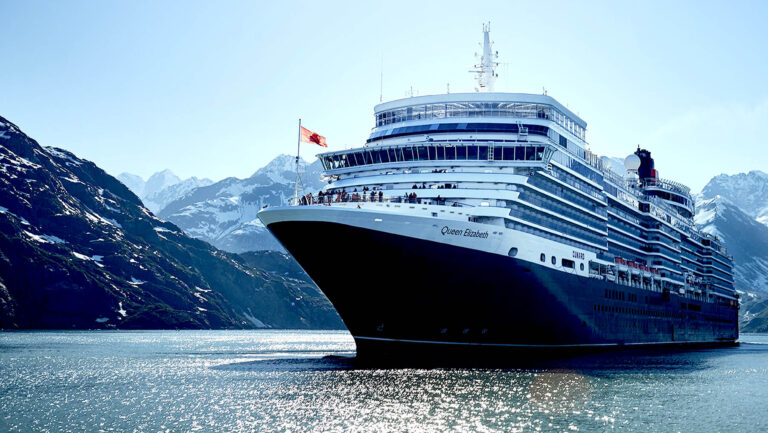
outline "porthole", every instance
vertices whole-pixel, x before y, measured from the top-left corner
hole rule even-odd
[[[516,256],[518,252],[518,248],[514,247],[513,247],[509,250],[508,255],[508,256],[513,257],[515,257]]]
[[[584,271],[584,264],[582,263],[580,263],[580,271]]]
[[[546,258],[546,257],[544,253],[543,252],[540,256],[540,260],[541,262],[545,262]]]
[[[552,265],[556,265],[557,261],[555,256],[552,256],[551,261]]]

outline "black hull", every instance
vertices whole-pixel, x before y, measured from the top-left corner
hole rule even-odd
[[[360,357],[399,353],[460,353],[488,351],[575,351],[635,346],[697,344],[732,345],[738,337],[737,310],[732,307],[694,301],[677,296],[630,287],[558,271],[505,256],[330,222],[285,221],[268,224],[268,228],[294,257],[332,302],[355,339]],[[681,303],[694,304],[695,311],[681,308]]]

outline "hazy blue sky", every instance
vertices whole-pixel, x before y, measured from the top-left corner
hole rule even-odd
[[[379,101],[380,71],[383,57],[384,100],[404,97],[411,85],[418,94],[443,93],[448,82],[452,92],[472,90],[474,83],[467,71],[474,60],[483,21],[491,20],[491,34],[503,65],[498,91],[540,93],[543,89],[588,121],[587,137],[593,152],[624,157],[640,144],[652,150],[662,176],[678,180],[698,191],[712,175],[768,168],[765,129],[768,124],[768,2],[591,2],[581,1],[513,2],[379,1],[375,2],[137,1],[0,1],[0,113],[43,144],[62,147],[93,161],[114,175],[126,170],[145,176],[168,167],[183,177],[194,175],[213,178],[246,177],[280,153],[295,153],[297,119],[326,137],[332,150],[361,145],[373,124],[372,108]],[[305,145],[302,155],[311,159],[318,149]]]

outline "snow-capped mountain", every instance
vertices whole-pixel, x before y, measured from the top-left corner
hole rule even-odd
[[[144,179],[140,176],[125,172],[118,175],[117,178],[135,194],[139,197],[142,197],[146,183]]]
[[[182,181],[171,170],[167,169],[153,174],[147,181],[144,186],[143,196],[150,196],[157,193],[166,188]]]
[[[146,182],[138,175],[127,173],[122,173],[116,177],[132,190],[135,194],[141,198],[145,206],[153,212],[157,213],[169,203],[183,196],[190,191],[198,187],[210,185],[213,181],[206,178],[200,179],[196,177],[192,177],[182,180],[170,170],[167,169],[160,172],[154,173]]]
[[[282,250],[281,246],[259,221],[256,214],[265,205],[273,205],[287,204],[293,196],[295,173],[295,157],[287,155],[280,155],[264,167],[256,171],[251,177],[244,179],[228,178],[210,185],[194,189],[184,196],[170,203],[159,212],[160,216],[173,222],[181,227],[187,235],[204,240],[221,249],[232,252],[241,252],[259,250]],[[323,185],[321,178],[321,166],[319,161],[309,164],[301,160],[302,181],[306,191],[318,191]]]
[[[150,194],[146,194],[142,199],[146,207],[155,213],[159,212],[170,203],[184,196],[188,193],[196,188],[211,185],[213,181],[206,178],[200,179],[196,177],[191,177],[177,183],[166,186],[156,192]]]
[[[711,179],[698,196],[696,222],[701,229],[725,239],[728,250],[734,257],[734,267],[735,287],[742,295],[740,312],[741,332],[768,332],[768,175],[760,171],[730,175],[722,174]]]
[[[752,171],[733,175],[721,174],[711,179],[703,189],[700,197],[705,200],[720,196],[725,197],[747,214],[764,225],[768,226],[768,174],[761,171]]]
[[[724,240],[730,254],[734,256],[734,271],[735,287],[739,290],[746,292],[763,292],[768,293],[768,227],[759,223],[744,212],[730,200],[722,196],[717,196],[713,198],[698,202],[695,220],[697,226],[702,230]]]
[[[4,118],[0,117],[0,328],[151,328],[251,328],[256,327],[339,328],[343,325],[330,304],[311,283],[283,273],[253,267],[248,263],[259,263],[259,257],[251,257],[248,262],[238,255],[223,252],[202,241],[188,237],[175,225],[154,216],[127,187],[92,163],[61,149],[41,146]]]

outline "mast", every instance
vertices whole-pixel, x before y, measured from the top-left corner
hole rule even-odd
[[[480,63],[474,66],[477,70],[469,71],[476,74],[476,78],[478,85],[475,91],[482,92],[492,92],[498,74],[495,72],[495,68],[499,66],[499,63],[495,61],[498,57],[498,52],[492,52],[492,43],[489,36],[490,28],[490,22],[483,25],[483,42],[482,46],[483,50],[480,59]]]
[[[298,197],[299,185],[301,182],[299,167],[300,168],[299,164],[300,154],[301,132],[301,119],[299,119],[298,128],[297,153],[295,161],[296,165],[296,175],[294,185],[294,190],[293,205],[298,205],[299,201]]]

